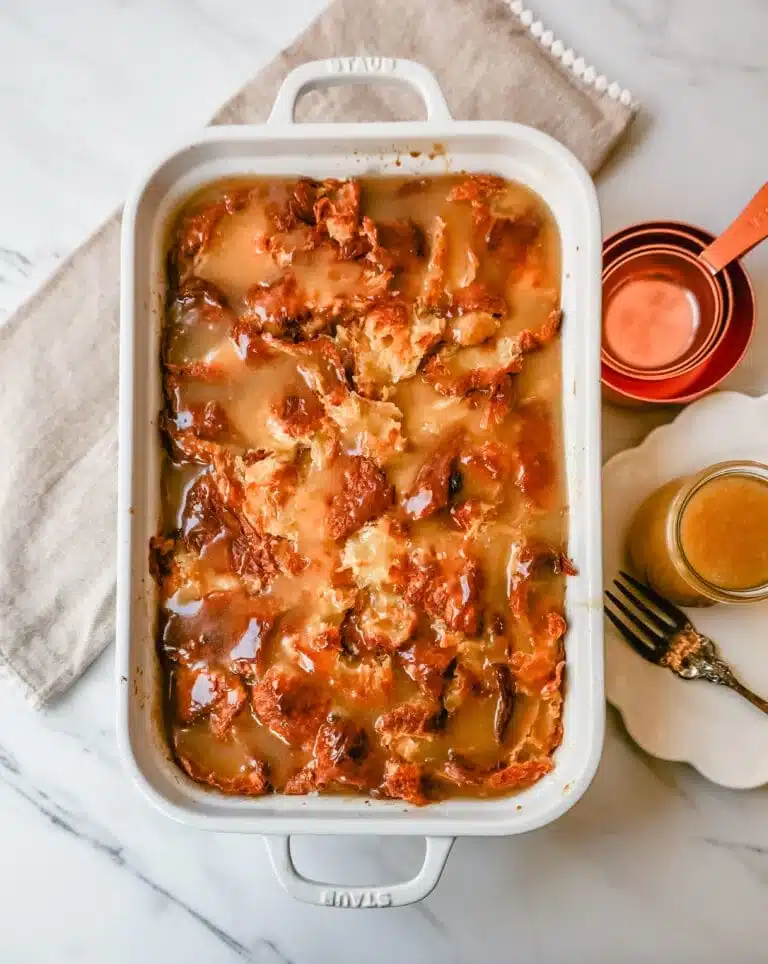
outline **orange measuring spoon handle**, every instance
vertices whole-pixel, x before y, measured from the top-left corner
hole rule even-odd
[[[732,261],[740,258],[768,236],[768,182],[755,195],[728,228],[700,253],[699,258],[705,263],[712,273],[716,274]]]

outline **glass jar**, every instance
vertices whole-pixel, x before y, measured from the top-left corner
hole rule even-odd
[[[768,599],[768,466],[755,462],[734,462],[717,463],[696,475],[675,479],[658,489],[639,507],[631,522],[628,539],[628,553],[633,567],[641,578],[671,601],[684,606],[702,606],[716,602],[735,603]]]

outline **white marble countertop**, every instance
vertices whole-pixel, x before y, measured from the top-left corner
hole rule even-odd
[[[265,963],[461,962],[722,964],[766,960],[765,908],[768,897],[768,791],[731,792],[709,785],[687,766],[654,761],[635,748],[610,710],[604,758],[593,786],[581,803],[555,824],[523,838],[460,840],[433,897],[410,909],[360,914],[297,905],[278,888],[259,839],[199,833],[172,823],[149,807],[124,776],[116,753],[111,649],[56,707],[40,714],[29,709],[11,688],[3,688],[0,711],[0,960],[5,964],[131,964],[140,960],[224,964],[240,959]],[[74,0],[0,0],[0,313],[4,316],[118,204],[136,170],[171,138],[196,126],[323,6],[323,0]],[[630,87],[647,111],[599,181],[606,231],[648,217],[677,217],[720,230],[765,178],[768,153],[768,4],[754,0],[585,0],[570,4],[539,0],[534,8],[554,31],[610,76]],[[301,868],[351,882],[404,878],[421,860],[418,840],[302,839],[296,847]],[[768,391],[768,326],[764,325],[730,387],[751,392]],[[660,416],[605,412],[606,454],[640,438]],[[764,311],[768,300],[768,244],[748,259]]]

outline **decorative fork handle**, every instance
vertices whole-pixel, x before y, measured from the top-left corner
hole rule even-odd
[[[720,654],[713,640],[697,631],[691,624],[687,624],[674,637],[667,652],[661,662],[683,679],[703,679],[732,689],[763,712],[768,714],[768,700],[762,698],[746,687],[735,675],[730,667]]]
[[[762,698],[749,689],[743,684],[731,673],[729,678],[723,678],[722,683],[741,695],[764,713],[768,714],[768,700]]]

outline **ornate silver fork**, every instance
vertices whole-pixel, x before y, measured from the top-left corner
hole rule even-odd
[[[768,714],[768,701],[755,694],[738,679],[722,657],[711,639],[697,631],[685,613],[653,590],[624,571],[620,571],[621,580],[614,580],[614,586],[633,607],[635,612],[613,592],[606,590],[606,597],[628,622],[624,621],[606,605],[605,613],[632,648],[642,657],[652,663],[666,667],[685,680],[702,679],[728,687],[738,693],[763,712]],[[634,593],[625,583],[634,588]]]

